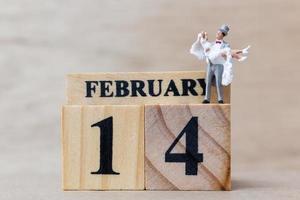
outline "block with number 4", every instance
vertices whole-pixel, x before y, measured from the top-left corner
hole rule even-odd
[[[230,165],[230,105],[209,105],[200,104],[196,105],[145,105],[145,180],[146,190],[231,190]]]
[[[64,106],[62,114],[62,136],[63,158],[63,189],[68,190],[118,190],[122,189],[135,190],[144,190],[144,106],[131,106]]]

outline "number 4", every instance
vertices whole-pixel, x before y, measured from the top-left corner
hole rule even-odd
[[[203,155],[202,153],[198,153],[198,117],[192,117],[185,127],[183,129],[179,134],[166,152],[165,155],[165,162],[184,162],[185,164],[185,174],[188,175],[197,175],[198,168],[198,164],[199,162],[203,162]],[[171,152],[175,146],[179,141],[184,134],[185,132],[186,134],[186,152],[184,153],[171,153]]]

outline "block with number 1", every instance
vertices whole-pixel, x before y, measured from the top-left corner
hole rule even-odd
[[[64,106],[62,113],[62,125],[63,169],[63,189],[68,190],[119,190],[123,189],[130,190],[144,190],[144,110],[143,106],[121,106],[117,105],[115,106]]]

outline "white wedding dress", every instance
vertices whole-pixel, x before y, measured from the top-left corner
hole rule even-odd
[[[222,85],[226,86],[230,84],[232,84],[231,83],[233,79],[233,66],[231,53],[231,49],[227,47],[222,49],[218,48],[211,48],[213,44],[209,42],[202,38],[199,33],[197,40],[193,43],[193,44],[190,50],[190,53],[196,56],[199,60],[204,60],[204,58],[209,65],[209,60],[210,60],[212,64],[221,64],[225,67],[224,68],[222,76]],[[249,45],[248,47],[242,50],[242,52],[243,56],[239,59],[239,61],[243,61],[248,57],[244,55],[247,54],[250,47]],[[221,55],[225,53],[227,57],[226,61]],[[211,49],[207,52],[204,50],[209,48]]]

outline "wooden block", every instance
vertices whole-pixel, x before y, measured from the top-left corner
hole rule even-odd
[[[185,71],[180,72],[150,72],[128,73],[102,73],[80,74],[70,74],[67,78],[67,102],[71,105],[100,105],[98,104],[107,105],[126,105],[130,104],[134,105],[153,104],[179,104],[202,103],[205,93],[205,77],[206,73],[202,71]],[[230,103],[230,86],[224,88],[224,103]],[[212,95],[211,102],[215,103],[217,99],[216,94],[216,88],[212,86]]]
[[[230,165],[230,105],[209,105],[200,104],[196,105],[145,105],[145,180],[146,190],[231,190]]]
[[[133,106],[64,106],[62,112],[62,130],[63,176],[63,190],[144,190],[144,110],[143,106],[131,105]]]

